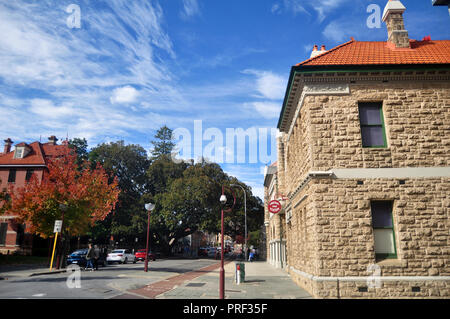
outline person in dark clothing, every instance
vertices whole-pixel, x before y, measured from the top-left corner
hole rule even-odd
[[[94,250],[91,243],[90,245],[89,243],[89,247],[86,256],[86,261],[87,261],[85,270],[88,270],[86,269],[90,268],[92,272],[94,269],[93,264],[94,254]]]
[[[97,269],[98,271],[98,263],[100,256],[100,250],[97,245],[94,245],[93,264],[93,265],[96,271]]]

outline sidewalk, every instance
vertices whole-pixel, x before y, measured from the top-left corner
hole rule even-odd
[[[58,273],[66,272],[66,269],[58,269],[54,268],[50,271],[48,266],[42,265],[2,265],[0,268],[0,279],[19,277],[29,277],[41,275],[57,274]]]
[[[249,262],[245,262],[245,272],[246,270],[245,282],[238,285],[235,282],[235,262],[232,261],[225,265],[225,299],[311,299],[310,294],[295,284],[287,273],[282,270],[278,269],[263,261]],[[173,289],[155,296],[156,299],[219,299],[219,289],[220,267],[187,281],[181,282]]]

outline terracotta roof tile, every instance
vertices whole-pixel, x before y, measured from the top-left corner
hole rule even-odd
[[[14,151],[9,152],[5,154],[0,154],[0,166],[5,165],[18,165],[16,166],[25,165],[46,165],[45,159],[50,157],[54,157],[62,154],[63,149],[68,146],[62,145],[53,145],[48,143],[44,144],[37,142],[32,142],[34,143],[28,144],[31,150],[24,158],[20,159],[14,159]],[[25,143],[21,143],[16,145],[17,146]]]
[[[393,48],[391,44],[387,42],[368,42],[356,41],[352,40],[336,47],[320,55],[297,64],[297,66],[344,65],[375,65],[398,64],[450,64],[450,40],[444,40],[430,41],[426,40],[422,41],[410,40],[411,49],[403,49]]]

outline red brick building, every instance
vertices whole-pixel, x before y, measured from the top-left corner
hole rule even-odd
[[[15,188],[23,187],[30,179],[34,174],[41,182],[46,172],[48,160],[61,154],[63,149],[67,147],[67,141],[64,141],[61,146],[56,144],[57,140],[56,136],[51,136],[47,143],[34,142],[29,144],[23,142],[15,145],[14,150],[11,149],[14,142],[9,138],[4,141],[4,150],[0,155],[0,191],[6,190],[10,184],[14,184]],[[7,215],[0,215],[0,253],[4,254],[17,252],[21,254],[31,254],[31,250],[33,242],[33,236],[26,232],[26,225],[17,223],[14,216]]]

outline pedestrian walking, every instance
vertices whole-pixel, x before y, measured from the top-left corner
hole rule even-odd
[[[252,251],[249,253],[249,261],[252,262],[254,258],[255,253]]]
[[[88,270],[86,269],[90,268],[92,272],[94,269],[93,264],[94,254],[94,250],[92,246],[93,245],[89,243],[89,247],[86,256],[86,261],[87,261],[85,270]]]
[[[94,257],[93,262],[94,264],[93,265],[96,271],[97,269],[98,271],[98,264],[100,256],[100,250],[97,245],[94,245],[94,255],[93,253]]]

